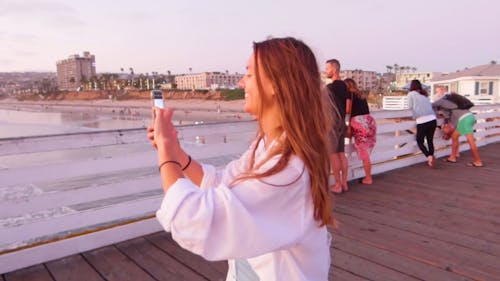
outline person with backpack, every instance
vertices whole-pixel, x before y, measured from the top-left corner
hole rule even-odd
[[[473,158],[473,162],[467,163],[467,166],[474,167],[483,167],[483,164],[480,158],[473,134],[474,130],[473,127],[476,122],[476,118],[469,109],[473,106],[472,102],[463,96],[456,93],[449,93],[433,103],[433,107],[443,111],[448,121],[453,128],[455,128],[451,136],[452,142],[452,148],[451,155],[444,161],[451,163],[456,163],[459,147],[459,137],[463,135],[465,136],[469,145]]]

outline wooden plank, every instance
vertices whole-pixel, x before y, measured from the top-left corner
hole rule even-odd
[[[53,192],[43,193],[31,196],[24,201],[20,202],[16,200],[3,202],[0,205],[0,217],[7,217],[20,216],[24,214],[32,213],[44,210],[49,206],[52,208],[75,205],[100,200],[111,199],[117,197],[141,193],[148,191],[157,191],[161,192],[159,176],[155,171],[155,175],[145,178],[140,175],[121,173],[120,181],[115,181],[110,184],[107,181],[113,178],[111,177],[102,182],[102,185],[98,185],[100,180],[91,175],[87,176],[88,181],[86,185],[83,184],[84,177],[80,177],[79,181],[82,185],[81,189],[77,187],[73,189]],[[60,181],[54,181],[55,184],[60,184]],[[95,181],[92,183],[92,178]]]
[[[413,121],[401,121],[403,122],[385,123],[377,123],[377,134],[390,133],[394,134],[395,131],[403,131],[416,128],[415,127],[415,122]]]
[[[437,239],[445,242],[463,246],[476,251],[500,257],[500,235],[496,234],[485,237],[481,234],[488,231],[483,230],[483,224],[472,224],[474,225],[461,224],[460,217],[456,217],[446,216],[448,219],[435,219],[429,216],[430,211],[424,212],[414,208],[410,209],[405,209],[389,210],[390,206],[384,206],[372,204],[361,203],[353,207],[342,205],[343,206],[336,205],[335,212],[341,213],[363,218],[373,222],[382,224],[417,234],[423,237],[428,237]],[[448,220],[454,220],[449,223]],[[487,238],[491,239],[489,242]]]
[[[173,257],[180,262],[191,267],[191,268],[204,276],[209,280],[225,280],[228,269],[227,261],[209,262],[204,259],[200,256],[194,254],[182,248],[171,238],[170,234],[163,232],[160,232],[144,237],[148,240],[162,250]]]
[[[8,273],[4,275],[6,281],[55,281],[47,270],[42,263],[38,265],[32,266],[27,268]]]
[[[108,229],[97,231],[74,237],[32,247],[0,255],[0,273],[6,272],[33,265],[50,260],[53,260],[85,251],[91,250],[100,247],[127,240],[148,234],[160,231],[161,227],[155,218],[148,219],[118,226]]]
[[[423,190],[432,190],[438,192],[442,192],[449,193],[452,186],[453,188],[453,194],[494,204],[500,204],[500,190],[494,179],[500,180],[500,176],[495,176],[499,172],[493,167],[485,167],[481,169],[473,169],[469,167],[465,167],[465,162],[469,162],[467,157],[462,157],[457,164],[447,163],[438,163],[436,169],[429,169],[426,164],[415,167],[419,169],[418,173],[419,177],[415,177],[415,174],[403,173],[399,174],[397,179],[399,182],[403,181],[415,188]],[[421,180],[424,178],[433,178],[432,184],[428,181]],[[437,172],[440,177],[435,177]]]
[[[155,246],[147,240],[143,238],[138,238],[131,240],[116,245],[117,248],[124,254],[131,259],[150,274],[157,280],[177,280],[181,281],[184,280],[188,281],[207,280],[198,274],[189,267],[179,262],[175,259]]]
[[[328,280],[341,281],[365,281],[370,280],[359,276],[352,272],[349,272],[341,268],[336,266],[332,266],[330,269],[329,276]]]
[[[376,119],[380,119],[397,118],[401,118],[411,116],[411,111],[406,109],[407,110],[378,110],[370,112],[371,115]]]
[[[349,272],[356,272],[356,275],[360,276],[367,279],[377,281],[387,281],[392,280],[396,281],[411,280],[418,280],[418,279],[397,271],[390,269],[383,265],[377,264],[370,260],[358,257],[358,256],[347,253],[339,249],[335,249],[334,253],[332,255],[332,264]]]
[[[403,180],[392,178],[390,184],[387,184],[387,190],[382,191],[379,189],[374,189],[374,192],[389,192],[395,196],[403,197],[407,200],[413,200],[416,202],[424,201],[431,202],[436,206],[443,204],[453,207],[460,208],[466,205],[468,210],[478,214],[489,215],[493,209],[498,211],[500,207],[491,202],[483,202],[480,200],[472,198],[465,198],[452,193],[453,192],[448,192],[433,190],[425,185],[423,187],[417,188],[410,186]]]
[[[500,217],[489,214],[487,215],[475,213],[461,207],[449,206],[445,203],[441,204],[434,204],[434,202],[426,200],[407,200],[402,196],[395,196],[389,192],[379,191],[380,187],[392,185],[385,176],[382,181],[381,176],[377,176],[374,185],[367,187],[360,184],[355,184],[350,186],[350,192],[343,197],[347,200],[353,200],[357,202],[365,201],[369,203],[378,204],[382,206],[388,206],[388,213],[392,209],[400,209],[406,206],[412,210],[427,210],[434,213],[436,217],[445,216],[441,219],[448,219],[449,216],[460,218],[466,218],[470,220],[476,220],[481,223],[486,223],[491,222],[495,224],[500,224]],[[336,198],[340,202],[344,198]],[[346,202],[345,204],[350,204]]]
[[[467,280],[471,280],[452,272],[447,271],[436,267],[431,264],[427,264],[423,262],[393,253],[384,249],[377,248],[363,242],[363,240],[357,240],[348,238],[338,234],[333,236],[332,252],[335,254],[338,250],[370,261],[382,265],[386,266],[396,271],[401,272],[421,280],[435,280],[446,281]]]
[[[375,247],[387,250],[409,258],[416,259],[449,271],[466,276],[471,279],[492,280],[500,275],[500,258],[486,254],[477,252],[472,250],[427,237],[422,237],[416,234],[380,224],[374,223],[367,220],[344,214],[336,213],[340,225],[334,232],[349,238],[358,240],[362,240],[366,243]]]
[[[155,280],[153,277],[131,259],[124,255],[113,246],[110,246],[84,253],[83,255],[92,266],[101,273],[105,280],[114,281],[134,281],[138,280],[145,281],[151,281]]]
[[[498,197],[498,191],[494,190],[490,192],[484,192],[475,194],[476,186],[481,183],[481,179],[477,180],[471,179],[471,173],[479,172],[477,168],[473,168],[467,167],[468,171],[463,171],[461,175],[457,175],[458,170],[450,171],[448,176],[443,170],[440,171],[443,175],[432,182],[425,181],[419,178],[426,176],[424,171],[418,178],[409,174],[401,174],[399,177],[391,179],[392,188],[398,189],[403,192],[427,194],[431,197],[438,196],[438,199],[449,200],[458,205],[467,206],[468,209],[484,208],[486,210],[491,212],[500,210],[500,197]],[[481,173],[473,176],[486,176],[490,169],[486,167],[480,169]],[[494,183],[489,183],[485,180],[482,184],[487,188],[494,188]],[[453,187],[453,192],[450,192],[450,187]],[[488,179],[494,179],[494,176]]]
[[[467,180],[460,178],[459,174],[465,174],[465,177],[469,177],[466,172],[456,171],[449,171],[449,175],[438,166],[437,170],[433,176],[417,170],[418,165],[414,165],[412,173],[406,174],[401,171],[395,171],[386,173],[382,175],[377,175],[372,189],[365,186],[357,186],[363,189],[367,189],[371,196],[383,199],[386,194],[397,195],[394,200],[406,200],[408,204],[427,208],[442,209],[454,208],[462,215],[470,216],[476,219],[483,219],[487,218],[500,223],[500,220],[493,218],[491,210],[482,210],[486,205],[481,205],[481,200],[476,199],[474,193],[480,191],[486,195],[492,188],[497,189],[495,185],[495,178],[487,177],[483,174],[485,182],[481,183],[482,179],[474,180],[474,177],[470,185],[464,184]],[[479,204],[479,210],[477,211],[470,208],[470,205],[463,205],[456,204],[457,197],[467,197]],[[478,168],[462,167],[465,169],[476,171],[484,171],[489,174],[486,168],[476,169]],[[468,212],[473,211],[469,214],[459,211],[464,209],[464,206],[467,206]],[[479,189],[474,181],[478,181],[483,189]],[[422,168],[432,171],[422,163]],[[490,197],[495,197],[496,191]],[[485,217],[476,216],[478,213]],[[460,187],[463,183],[466,187]],[[408,187],[409,182],[413,185]],[[471,192],[466,194],[467,189]],[[412,197],[409,201],[407,197]],[[462,193],[457,196],[456,193]],[[491,201],[490,205],[495,203]],[[439,179],[435,176],[438,175]],[[450,178],[445,180],[444,178]]]
[[[99,281],[104,280],[94,268],[84,259],[82,255],[73,255],[57,260],[46,263],[47,268],[57,281],[63,280],[82,281]]]
[[[50,220],[36,222],[11,228],[0,227],[1,235],[3,240],[0,246],[7,249],[20,243],[26,243],[31,244],[34,240],[39,242],[52,239],[54,234],[63,235],[71,230],[73,234],[75,233],[88,231],[90,227],[95,227],[101,224],[110,224],[128,218],[141,217],[153,213],[160,204],[163,197],[162,195],[151,197],[133,201],[125,202],[100,208],[92,209],[59,217],[53,218]]]

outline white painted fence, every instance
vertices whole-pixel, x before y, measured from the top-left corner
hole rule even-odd
[[[162,230],[153,216],[161,201],[162,192],[156,166],[156,155],[147,140],[144,128],[103,132],[83,133],[50,136],[4,139],[0,141],[0,273],[6,272],[133,238]],[[220,166],[237,157],[245,150],[253,137],[256,127],[254,121],[179,127],[179,135],[186,150],[198,160]],[[372,154],[373,174],[379,173],[425,161],[415,142],[415,135],[406,132],[416,128],[408,110],[392,111],[377,111],[372,114],[377,119],[378,141]],[[500,140],[500,105],[492,106],[477,106],[473,108],[478,122],[475,135],[478,147]],[[362,164],[353,152],[352,146],[348,145],[345,150],[349,157],[349,179],[364,177]],[[435,139],[436,155],[440,157],[449,153],[450,142],[442,140],[438,129]],[[461,151],[469,148],[461,137]]]
[[[401,110],[408,109],[408,98],[405,94],[405,96],[383,96],[382,108],[385,110]],[[476,106],[485,105],[492,105],[496,103],[494,96],[467,96]]]

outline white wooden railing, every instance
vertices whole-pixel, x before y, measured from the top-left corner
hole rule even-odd
[[[159,206],[162,196],[156,165],[156,154],[147,142],[144,128],[101,132],[4,139],[0,141],[0,273],[6,272],[148,234],[162,230],[154,217],[154,213]],[[254,135],[256,124],[252,122],[227,123],[183,126],[178,127],[180,137],[186,150],[198,160],[220,166],[237,157],[246,149]],[[377,120],[377,144],[371,156],[373,166],[372,173],[376,174],[425,161],[416,144],[414,135],[408,132],[416,128],[408,110],[378,111],[371,113]],[[477,120],[475,135],[478,147],[500,141],[500,105],[473,107]],[[349,179],[364,177],[362,164],[353,151],[352,145],[347,145],[346,150],[349,161]],[[451,143],[442,139],[438,129],[435,138],[436,157],[448,155]],[[462,136],[460,150],[469,149]]]
[[[408,100],[407,96],[384,96],[382,102],[382,108],[385,110],[400,110],[407,109],[408,107]]]
[[[405,94],[404,96],[383,96],[382,107],[385,110],[401,110],[408,109],[408,98]],[[481,96],[467,96],[476,106],[482,105],[489,105],[498,104],[500,100],[492,96]]]

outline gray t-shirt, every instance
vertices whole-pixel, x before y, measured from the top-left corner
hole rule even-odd
[[[439,109],[437,110],[442,110],[445,115],[449,119],[450,123],[456,127],[460,117],[468,113],[470,113],[470,111],[466,109],[458,109],[457,105],[444,97],[432,103],[433,107],[435,107]]]

